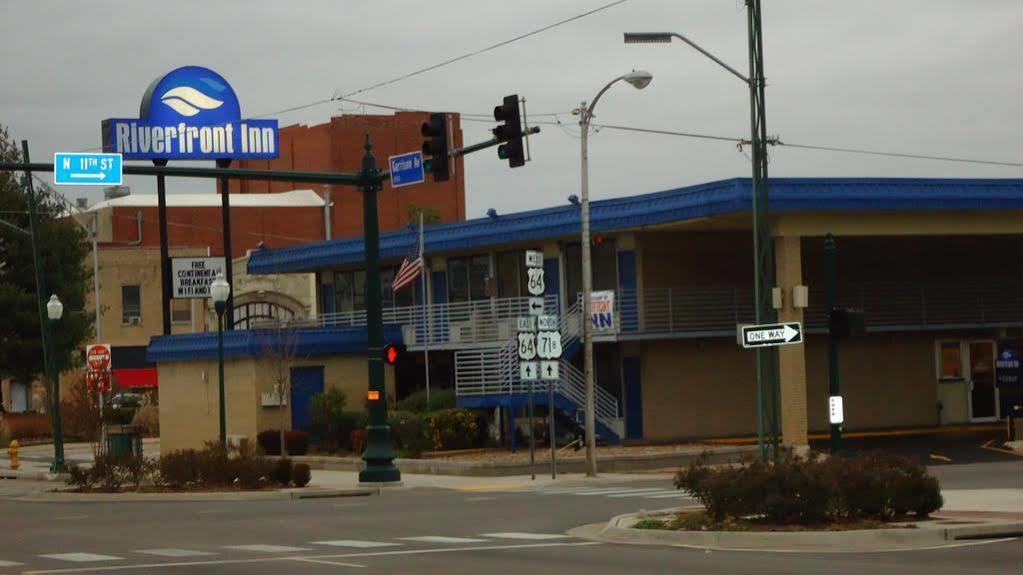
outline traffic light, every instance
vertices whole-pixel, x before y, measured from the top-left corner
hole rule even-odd
[[[506,142],[498,147],[498,158],[508,160],[510,167],[514,168],[524,166],[525,160],[523,141],[523,134],[519,109],[519,99],[516,93],[505,97],[502,105],[495,107],[494,112],[494,119],[504,123],[493,129],[493,133],[497,139]]]
[[[422,150],[424,154],[430,156],[428,171],[431,173],[435,182],[447,181],[450,175],[449,168],[449,148],[447,122],[447,115],[443,113],[430,113],[430,121],[422,123],[421,135],[430,139],[424,141]]]
[[[404,354],[406,350],[406,346],[403,344],[392,344],[394,343],[385,345],[383,352],[383,361],[388,365],[394,366]]]
[[[831,310],[829,321],[829,332],[832,338],[836,340],[843,340],[853,336],[863,335],[865,331],[864,311],[853,309],[836,307]]]

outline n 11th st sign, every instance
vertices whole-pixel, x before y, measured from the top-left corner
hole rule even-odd
[[[768,347],[803,343],[802,328],[799,322],[788,323],[741,326],[742,344],[744,348]]]
[[[58,185],[98,185],[109,186],[122,184],[122,154],[98,153],[54,153],[54,183]]]

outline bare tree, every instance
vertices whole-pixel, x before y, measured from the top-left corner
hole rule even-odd
[[[279,426],[281,453],[282,457],[287,455],[287,449],[285,441],[285,398],[290,395],[291,385],[291,370],[300,359],[297,355],[298,325],[285,319],[275,319],[272,324],[264,328],[260,328],[259,338],[261,342],[261,349],[262,361],[273,384],[273,391],[277,396],[279,412]]]

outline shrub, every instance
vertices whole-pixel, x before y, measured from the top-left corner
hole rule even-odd
[[[365,449],[367,438],[367,431],[364,429],[357,429],[350,432],[350,450],[354,453],[362,453]]]
[[[306,455],[308,451],[309,440],[306,432],[299,430],[286,430],[284,439],[287,452],[288,455]],[[265,430],[257,434],[257,443],[264,453],[271,455],[281,455],[280,434],[280,430]]]
[[[8,413],[3,416],[3,420],[9,430],[10,438],[19,440],[30,439],[43,438],[52,436],[52,428],[49,414],[29,412],[23,413]]]
[[[394,411],[403,411],[419,413],[455,408],[456,406],[456,398],[454,390],[448,389],[430,389],[430,401],[427,402],[425,389],[414,392],[395,404]]]
[[[148,437],[159,437],[159,412],[158,405],[150,403],[139,408],[135,413],[132,420],[131,425],[142,433]]]
[[[321,393],[315,394],[310,401],[309,408],[311,419],[314,425],[320,426],[324,426],[336,420],[341,416],[345,409],[347,401],[345,393],[341,390],[337,388],[331,388]]]
[[[161,456],[159,462],[160,477],[164,483],[176,487],[183,487],[190,484],[196,484],[200,481],[199,468],[199,454],[194,448],[166,453]]]
[[[3,419],[0,419],[0,448],[6,448],[9,444],[12,438],[11,435],[10,430],[6,423]]]
[[[389,424],[396,449],[403,455],[407,457],[418,457],[426,450],[431,448],[430,440],[427,436],[423,416],[417,413],[393,411],[389,415]]]
[[[425,432],[432,449],[436,450],[457,449],[464,449],[483,445],[486,428],[481,422],[481,418],[477,413],[468,409],[452,408],[432,412],[423,416],[425,421]]]
[[[292,476],[293,481],[296,487],[303,487],[307,485],[311,479],[311,471],[308,464],[300,463],[294,465]]]
[[[67,439],[95,442],[100,438],[102,415],[99,408],[99,392],[95,389],[89,390],[86,383],[84,372],[76,372],[66,383],[61,403],[61,420],[63,436]]]
[[[831,457],[825,460],[812,456],[805,458],[785,454],[777,463],[754,461],[738,467],[710,468],[698,459],[675,476],[675,487],[689,492],[706,506],[708,514],[716,521],[756,518],[775,524],[815,524],[831,521],[890,520],[904,517],[911,513],[922,519],[941,507],[942,500],[937,479],[928,476],[923,466],[907,458],[883,453]]]
[[[346,411],[341,414],[337,421],[336,432],[339,446],[347,450],[352,450],[352,433],[357,430],[361,430],[365,428],[368,422],[368,418],[366,413],[361,411]]]
[[[273,469],[271,473],[271,479],[275,482],[283,486],[287,486],[291,483],[293,474],[293,464],[291,458],[283,457],[274,461]]]

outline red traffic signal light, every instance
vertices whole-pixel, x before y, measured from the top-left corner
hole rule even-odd
[[[399,360],[405,351],[405,345],[401,344],[389,344],[384,347],[383,354],[383,360],[388,365],[395,365]]]

